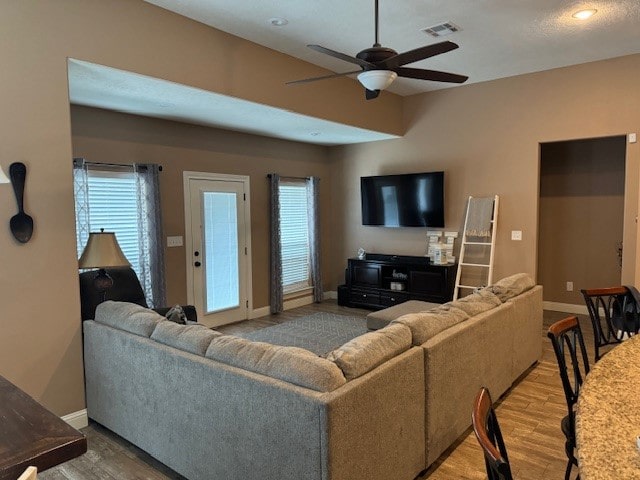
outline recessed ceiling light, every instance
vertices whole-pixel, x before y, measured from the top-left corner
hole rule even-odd
[[[571,17],[582,20],[585,20],[591,17],[598,12],[597,11],[596,9],[584,9],[586,10],[581,10],[574,13]]]
[[[309,133],[311,134],[309,135],[314,136],[319,136],[321,133],[317,131],[314,131]]]
[[[268,22],[273,26],[274,26],[278,27],[287,25],[289,23],[287,19],[279,17],[272,17],[274,18],[270,18]]]

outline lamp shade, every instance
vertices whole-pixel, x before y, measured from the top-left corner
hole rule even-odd
[[[124,255],[118,244],[115,234],[112,232],[94,232],[89,234],[89,238],[86,246],[79,260],[79,269],[97,268],[118,267],[130,266],[129,262]]]
[[[0,166],[0,184],[6,184],[11,182],[4,172]]]
[[[397,78],[397,73],[389,70],[370,70],[360,73],[357,77],[361,84],[368,90],[372,91],[379,90],[383,90],[390,86],[393,81]]]

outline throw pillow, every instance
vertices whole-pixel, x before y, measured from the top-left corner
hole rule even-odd
[[[187,324],[187,317],[184,311],[180,305],[175,305],[164,315],[170,321],[183,325]]]

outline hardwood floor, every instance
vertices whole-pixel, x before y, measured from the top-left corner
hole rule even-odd
[[[545,311],[542,336],[543,356],[539,363],[527,371],[519,381],[498,402],[496,410],[509,454],[515,478],[520,480],[563,479],[566,463],[563,435],[560,430],[560,421],[566,413],[566,405],[557,369],[557,364],[550,342],[546,337],[546,330],[550,324],[569,315],[564,313]],[[125,440],[97,424],[92,423],[82,431],[88,436],[88,451],[85,455],[41,473],[38,477],[44,480],[131,480],[146,479],[155,480],[183,478]],[[465,480],[486,479],[483,457],[471,429],[418,479],[425,480],[461,479]],[[321,311],[353,316],[365,316],[369,311],[338,306],[335,301],[326,301],[321,304],[316,304],[257,319],[220,327],[220,332],[233,333],[250,331]],[[589,352],[589,358],[593,358],[591,327],[587,316],[579,316]],[[573,478],[578,474],[574,467]]]

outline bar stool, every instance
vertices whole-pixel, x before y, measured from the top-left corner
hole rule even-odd
[[[640,296],[637,290],[624,286],[581,290],[587,307],[593,328],[595,355],[595,363],[601,358],[600,349],[607,345],[617,344],[629,337],[638,333],[640,329],[640,309],[636,300],[636,295]]]
[[[574,405],[576,404],[583,379],[589,373],[589,363],[580,326],[576,316],[571,316],[554,323],[550,326],[547,335],[551,340],[558,364],[568,410],[568,415],[561,420],[561,429],[565,436],[565,450],[568,460],[565,475],[565,480],[569,479],[573,465],[578,466],[574,453],[575,445],[575,422]],[[571,376],[569,373],[566,354],[570,358]]]
[[[483,450],[488,480],[513,480],[507,453],[496,415],[492,405],[492,401],[489,391],[486,387],[482,387],[476,396],[474,403],[472,415],[472,424],[477,439],[480,445]]]

